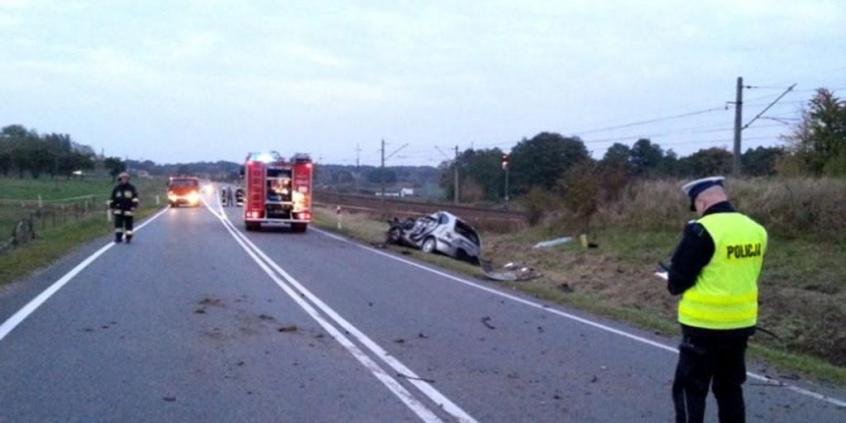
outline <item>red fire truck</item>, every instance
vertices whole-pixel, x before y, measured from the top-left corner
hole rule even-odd
[[[249,153],[244,166],[244,218],[246,229],[250,231],[259,230],[263,223],[286,223],[290,225],[293,232],[305,232],[312,218],[311,212],[313,163],[307,154],[296,154],[286,161],[278,152],[273,152]]]

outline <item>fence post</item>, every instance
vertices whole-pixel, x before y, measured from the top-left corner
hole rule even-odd
[[[340,205],[339,204],[336,208],[337,222],[337,227],[338,231],[343,229],[342,222],[342,209]]]
[[[39,193],[38,198],[38,207],[41,208],[43,207],[43,202],[42,197]]]

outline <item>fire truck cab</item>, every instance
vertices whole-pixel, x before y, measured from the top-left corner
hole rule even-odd
[[[290,225],[293,232],[305,232],[312,218],[311,211],[313,164],[309,156],[305,154],[296,154],[286,161],[279,153],[273,151],[260,153],[248,153],[244,168],[244,218],[246,229],[250,231],[259,230],[262,224],[284,223]]]

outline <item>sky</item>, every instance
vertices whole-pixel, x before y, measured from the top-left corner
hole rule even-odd
[[[544,131],[580,136],[595,157],[601,157],[612,142],[630,144],[644,136],[684,156],[704,147],[731,147],[736,77],[744,76],[744,124],[793,83],[796,89],[743,132],[744,148],[780,144],[816,87],[827,87],[846,98],[846,2],[806,0],[598,1],[305,1],[76,1],[0,0],[0,125],[21,124],[43,133],[60,132],[109,155],[167,163],[206,160],[242,161],[248,151],[276,150],[286,155],[304,151],[325,164],[379,164],[381,139],[387,141],[388,165],[436,165],[451,154],[450,149],[498,147],[507,151],[522,139]]]

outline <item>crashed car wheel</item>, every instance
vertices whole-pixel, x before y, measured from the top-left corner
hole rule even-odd
[[[388,232],[387,241],[389,243],[396,244],[400,244],[401,242],[401,230],[398,228],[393,228]]]
[[[422,251],[426,253],[434,253],[436,249],[436,242],[435,238],[431,237],[430,237],[426,239],[422,245]]]

